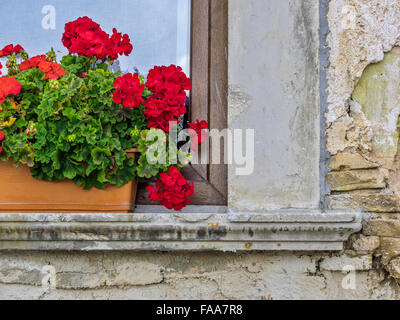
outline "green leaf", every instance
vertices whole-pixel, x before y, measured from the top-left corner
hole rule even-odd
[[[101,63],[96,66],[98,69],[103,69],[101,70],[107,71],[108,67],[109,66],[105,63]]]
[[[106,157],[111,155],[110,151],[108,150],[109,149],[96,147],[91,152],[91,154],[93,161],[94,164],[98,165],[102,164],[105,161]]]
[[[64,56],[61,60],[61,64],[64,68],[65,67],[72,65],[76,63],[77,57],[73,55],[68,55]]]
[[[123,167],[119,167],[116,171],[116,172],[110,175],[109,178],[110,183],[111,183],[117,186],[117,187],[121,187],[129,182],[135,178],[135,167],[133,163],[133,159],[129,158],[125,160],[125,162]]]
[[[15,127],[16,125],[19,129],[20,128],[24,127],[28,125],[28,123],[25,119],[22,118],[18,119],[15,123]]]
[[[70,161],[66,160],[63,165],[63,174],[66,178],[71,179],[71,180],[75,178],[77,174],[77,169],[76,171],[75,167]]]

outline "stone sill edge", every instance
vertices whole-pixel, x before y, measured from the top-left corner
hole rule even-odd
[[[171,251],[227,251],[231,252],[242,251],[340,251],[350,235],[361,230],[363,219],[368,219],[368,214],[357,212],[323,212],[312,210],[281,210],[273,212],[255,213],[250,212],[230,213],[149,213],[117,214],[102,213],[74,214],[35,214],[5,213],[0,214],[0,250],[69,250],[90,251],[94,250]]]

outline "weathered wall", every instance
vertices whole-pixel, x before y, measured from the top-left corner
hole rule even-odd
[[[82,252],[0,252],[0,298],[15,298],[66,299],[70,298],[107,299],[302,299],[400,299],[400,290],[396,280],[400,278],[400,223],[397,176],[399,171],[398,138],[400,53],[394,46],[400,45],[400,3],[396,0],[330,0],[328,17],[329,27],[330,65],[328,69],[327,151],[331,154],[327,178],[330,188],[326,204],[333,209],[358,209],[371,212],[371,220],[365,223],[363,232],[353,236],[345,251],[332,253],[252,253]],[[230,87],[229,118],[231,128],[255,127],[257,135],[256,174],[250,177],[236,177],[230,172],[230,205],[232,209],[261,210],[287,207],[317,208],[320,200],[319,171],[319,107],[318,37],[319,33],[318,2],[314,0],[230,0]],[[42,286],[44,266],[55,271],[53,290]]]
[[[398,289],[392,280],[385,279],[385,272],[373,270],[372,255],[365,254],[359,257],[322,255],[296,254],[285,253],[272,255],[264,253],[252,254],[188,253],[175,254],[161,253],[128,253],[124,252],[104,253],[55,253],[28,252],[1,254],[0,259],[0,299],[10,298],[15,299],[238,299],[335,299],[339,298],[354,299],[391,299],[400,297]],[[56,289],[47,289],[42,286],[43,266],[52,265],[56,273],[55,279]],[[342,273],[343,268],[349,265],[354,266],[354,274]],[[350,289],[343,289],[342,282],[346,284],[349,276]]]
[[[389,272],[391,277],[400,279],[400,262],[398,257],[400,253],[400,222],[398,213],[400,209],[399,158],[400,71],[400,6],[400,2],[393,0],[343,0],[331,2],[328,18],[330,26],[329,45],[331,49],[330,59],[331,63],[328,72],[329,89],[327,123],[327,149],[332,155],[329,167],[331,171],[327,177],[331,190],[329,198],[330,207],[334,209],[349,209],[364,210],[372,213],[371,221],[364,226],[363,234],[358,243],[377,243],[374,255],[379,263]]]

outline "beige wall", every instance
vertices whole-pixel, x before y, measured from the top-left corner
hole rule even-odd
[[[278,254],[259,253],[245,254],[207,253],[129,253],[125,252],[103,253],[57,253],[21,252],[1,254],[0,259],[0,299],[10,298],[15,299],[335,299],[400,298],[399,292],[394,283],[384,277],[384,272],[372,269],[371,255],[364,255],[359,257],[299,254],[284,253]],[[42,286],[43,266],[52,265],[56,272],[55,281],[57,289],[48,289]],[[352,265],[358,270],[351,274],[341,273],[344,265]],[[342,286],[348,279],[350,288],[346,291]]]
[[[400,104],[399,100],[400,84],[400,2],[391,0],[375,1],[350,0],[338,1],[333,0],[330,4],[328,19],[331,32],[328,38],[331,64],[328,70],[328,80],[329,88],[327,120],[327,149],[331,155],[330,167],[332,171],[327,176],[332,191],[328,199],[332,209],[362,209],[371,213],[371,221],[365,224],[363,232],[366,237],[359,242],[378,244],[374,254],[376,264],[388,272],[388,278],[400,279],[400,261],[398,256],[400,244],[399,187],[399,160],[398,149]]]

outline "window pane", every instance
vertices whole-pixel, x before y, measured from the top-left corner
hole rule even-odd
[[[2,31],[0,35],[0,49],[10,43],[22,45],[31,56],[46,53],[53,46],[59,57],[68,53],[61,41],[65,23],[74,20],[79,17],[88,16],[100,25],[104,31],[111,34],[114,26],[120,32],[128,34],[134,47],[132,54],[128,57],[123,56],[119,59],[122,72],[134,72],[136,67],[142,75],[155,65],[163,65],[176,64],[182,66],[187,74],[189,74],[190,40],[190,0],[17,0],[2,0],[0,4],[0,27]],[[53,7],[55,11],[55,23],[54,28],[51,22]]]

